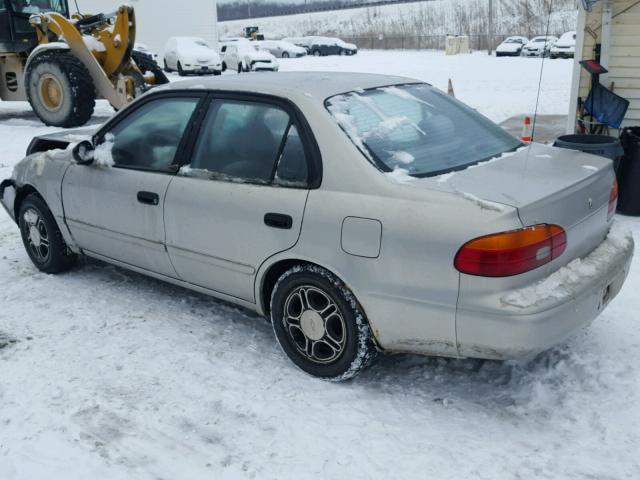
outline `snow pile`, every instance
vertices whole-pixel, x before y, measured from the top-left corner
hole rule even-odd
[[[94,164],[98,166],[107,167],[113,166],[114,162],[112,152],[114,146],[115,138],[113,134],[107,133],[102,144],[97,145],[93,153]]]
[[[630,231],[614,224],[607,238],[593,252],[583,259],[577,258],[537,284],[510,293],[502,298],[503,304],[523,308],[531,307],[545,302],[549,300],[561,300],[569,298],[581,290],[586,281],[603,275],[615,260],[633,246],[633,237]]]
[[[98,39],[91,35],[83,35],[83,40],[88,49],[97,52],[106,52],[107,50],[104,44]]]
[[[357,146],[370,162],[375,164],[368,149],[365,144],[363,136],[360,133],[356,124],[354,117],[348,113],[349,103],[345,97],[338,97],[331,100],[331,102],[327,107],[340,126],[345,132],[356,146]]]
[[[391,180],[392,182],[403,185],[408,185],[414,183],[416,180],[416,178],[411,176],[407,170],[397,167],[391,172],[384,172],[385,177]]]
[[[409,153],[404,151],[397,151],[392,153],[391,160],[397,163],[400,163],[408,165],[415,161],[415,157]]]
[[[506,206],[502,204],[482,199],[470,193],[461,191],[454,188],[454,192],[460,196],[466,199],[480,207],[481,209],[486,210],[501,212],[505,211]]]

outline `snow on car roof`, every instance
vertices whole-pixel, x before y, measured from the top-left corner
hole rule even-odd
[[[264,72],[237,76],[226,76],[203,79],[179,81],[159,88],[164,89],[180,90],[185,89],[220,90],[265,93],[287,98],[291,98],[302,95],[323,101],[329,97],[358,89],[365,89],[407,83],[424,83],[418,80],[404,77],[378,74],[330,72],[294,72],[268,73]]]

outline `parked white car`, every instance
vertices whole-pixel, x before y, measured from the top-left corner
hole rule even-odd
[[[222,46],[223,58],[223,69],[233,70],[238,72],[261,71],[279,71],[279,64],[274,55],[267,51],[262,49],[256,42],[246,41],[236,41]]]
[[[203,39],[195,37],[173,37],[168,40],[165,48],[164,61],[164,66],[166,71],[176,71],[182,76],[192,73],[195,74],[209,74],[220,75],[222,71],[222,63],[219,54],[208,45]]]
[[[523,56],[531,57],[532,56],[537,57],[546,56],[550,54],[551,48],[555,45],[558,40],[558,38],[554,36],[537,36],[532,39],[523,47],[522,52]]]
[[[266,40],[257,42],[263,50],[269,51],[273,55],[278,58],[296,58],[306,56],[307,52],[306,48],[298,46],[292,43],[280,40]]]
[[[496,49],[496,57],[507,56],[520,56],[523,48],[529,41],[527,37],[519,36],[512,36],[505,39]]]
[[[550,58],[573,58],[575,53],[576,39],[576,31],[569,31],[562,35],[555,45],[551,49]]]

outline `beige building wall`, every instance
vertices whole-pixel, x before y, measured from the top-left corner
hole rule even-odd
[[[601,76],[601,83],[608,88],[613,88],[614,92],[630,101],[630,105],[623,126],[640,125],[640,0],[602,0],[593,7],[593,12],[585,12],[581,6],[578,20],[576,54],[569,119],[567,130],[573,132],[575,128],[577,98],[580,97],[584,100],[587,96],[591,87],[591,76],[579,66],[578,61],[596,58],[596,44],[602,44],[601,64],[609,70],[609,74]]]

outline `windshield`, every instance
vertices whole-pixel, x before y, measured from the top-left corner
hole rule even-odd
[[[13,12],[29,14],[34,14],[52,12],[57,12],[67,17],[68,17],[66,6],[66,2],[62,0],[12,0]]]
[[[514,43],[519,44],[523,43],[521,39],[510,38],[512,39],[506,39],[505,43]]]
[[[326,103],[329,111],[354,143],[371,161],[385,171],[401,168],[416,176],[430,176],[456,170],[518,148],[522,143],[472,109],[434,88],[424,84],[415,84],[387,87],[339,95],[329,98]]]

